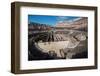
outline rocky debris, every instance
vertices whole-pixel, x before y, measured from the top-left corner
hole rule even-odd
[[[76,38],[70,37],[69,38],[69,43],[67,47],[68,48],[75,48],[80,42],[75,39]]]
[[[76,35],[76,38],[81,41],[86,40],[86,36],[85,35],[81,33],[81,34]]]

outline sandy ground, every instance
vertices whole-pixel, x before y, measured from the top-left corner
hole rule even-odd
[[[42,43],[38,43],[38,46],[42,49],[44,49],[42,51],[44,52],[55,51],[55,52],[59,58],[60,57],[61,57],[59,50],[62,49],[68,48],[67,47],[69,43],[69,41],[59,41],[57,42],[48,42]]]

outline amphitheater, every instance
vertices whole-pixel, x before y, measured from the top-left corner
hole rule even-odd
[[[81,34],[78,30],[78,34],[74,37],[75,36],[71,36],[71,33],[69,36],[65,34],[56,34],[54,33],[50,34],[50,37],[49,35],[44,43],[41,39],[38,43],[35,43],[35,45],[39,47],[41,50],[42,48],[42,52],[49,53],[51,51],[57,54],[57,57],[61,57],[59,58],[64,57],[65,57],[64,55],[64,51],[65,53],[70,52],[71,52],[71,53],[73,56],[76,52],[77,53],[78,50],[76,51],[75,50],[71,51],[71,49],[73,49],[77,47],[81,41],[85,41],[86,39],[86,35],[82,33]],[[69,57],[69,55],[67,55],[66,58],[72,58],[71,57],[71,56]],[[83,52],[81,51],[83,50],[79,51],[79,52]],[[51,41],[48,40],[49,38],[50,40]],[[73,33],[75,32],[74,30]],[[80,45],[83,46],[85,45]],[[62,55],[61,53],[62,51]],[[70,48],[70,51],[69,50]]]
[[[35,29],[36,27],[37,29],[41,28],[42,29],[44,30],[41,30],[37,31],[37,30],[29,32],[29,38],[30,36],[28,43],[29,41],[29,52],[30,60],[35,59],[39,60],[44,59],[68,59],[80,57],[81,58],[87,58],[87,43],[88,39],[87,35],[87,31],[76,30],[76,28],[70,27],[72,29],[69,29],[69,26],[66,27],[68,28],[63,27],[63,29],[61,24],[59,25],[60,24],[55,25],[58,27],[49,27],[46,29],[47,26],[45,24],[44,28],[42,24],[42,28],[39,25],[39,28],[36,25]],[[80,24],[80,19],[79,21],[78,19],[79,22],[75,22],[74,24],[78,27],[77,28],[81,28],[80,27],[82,25],[83,28],[83,24],[81,23],[81,25],[79,27],[77,25]],[[84,22],[84,19],[82,19],[81,22],[83,22]],[[86,26],[86,21],[84,25]],[[81,56],[84,55],[83,57]],[[73,25],[72,23],[71,25]],[[61,27],[59,26],[61,25]],[[33,28],[35,28],[33,27],[31,27]]]

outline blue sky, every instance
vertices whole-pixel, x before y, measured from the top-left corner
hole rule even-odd
[[[51,26],[55,26],[57,22],[63,21],[67,21],[72,20],[80,17],[70,16],[57,16],[43,15],[28,15],[28,23],[33,22],[44,24],[49,24]]]

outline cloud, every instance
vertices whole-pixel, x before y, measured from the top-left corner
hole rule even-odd
[[[62,19],[66,19],[66,17],[64,16],[60,16],[57,18]]]
[[[61,21],[66,19],[66,17],[64,16],[60,16],[56,18],[58,19],[56,20]]]
[[[60,23],[61,23],[67,18],[64,16],[58,16],[57,18],[57,22]]]

